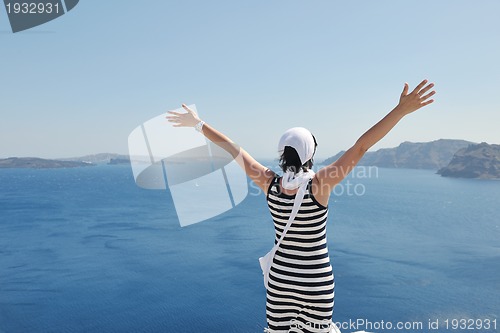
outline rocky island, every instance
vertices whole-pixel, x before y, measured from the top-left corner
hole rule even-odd
[[[80,167],[93,166],[94,164],[88,162],[76,161],[67,161],[46,159],[30,157],[24,157],[20,158],[16,157],[11,157],[4,159],[0,159],[0,168],[33,168],[37,169],[54,168],[69,168]]]
[[[124,157],[113,158],[112,157],[108,163],[110,165],[129,164],[130,164],[130,158],[128,156],[124,156]]]
[[[122,155],[114,153],[100,153],[96,154],[88,155],[77,157],[58,159],[64,161],[80,161],[89,162],[95,164],[113,164],[130,163],[128,155]]]
[[[45,159],[34,157],[11,157],[3,159],[0,158],[0,168],[32,168],[36,169],[55,168],[68,168],[92,166],[106,164],[112,165],[123,164],[130,164],[130,160],[128,155],[115,154],[111,153],[100,153],[98,154],[88,155],[79,157],[52,159]]]
[[[471,145],[456,152],[448,165],[438,170],[438,174],[444,177],[475,178],[484,179],[500,179],[500,145],[483,143],[479,144]]]

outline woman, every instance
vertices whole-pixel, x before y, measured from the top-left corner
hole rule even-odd
[[[169,112],[167,119],[177,127],[182,126],[194,127],[201,132],[210,140],[228,151],[233,157],[237,157],[249,178],[265,193],[276,231],[276,244],[290,216],[296,193],[300,185],[307,181],[306,191],[297,215],[279,247],[272,262],[267,290],[266,314],[269,327],[266,332],[332,332],[337,330],[332,321],[334,290],[334,279],[328,253],[326,237],[326,225],[329,197],[335,186],[341,182],[352,170],[368,149],[378,142],[405,116],[433,102],[430,98],[436,92],[431,90],[434,84],[424,80],[411,93],[406,82],[398,105],[381,120],[361,136],[352,147],[348,150],[336,161],[314,173],[310,171],[317,142],[310,132],[303,128],[294,128],[287,131],[280,140],[279,149],[281,155],[280,164],[285,174],[281,177],[258,162],[242,149],[237,147],[230,139],[203,121],[185,105],[181,105],[188,113]]]

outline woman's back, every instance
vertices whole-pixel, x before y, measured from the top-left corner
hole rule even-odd
[[[297,327],[308,333],[307,327],[324,328],[327,333],[332,318],[334,291],[334,280],[327,247],[326,227],[328,208],[318,203],[311,193],[311,182],[310,180],[297,216],[285,236],[274,258],[269,277],[269,287],[267,291],[267,316],[270,329],[274,332],[287,332],[292,327]],[[270,212],[273,219],[276,233],[276,242],[280,237],[291,213],[294,201],[295,195],[285,194],[280,184],[280,177],[276,177],[272,182],[268,190],[267,201]]]

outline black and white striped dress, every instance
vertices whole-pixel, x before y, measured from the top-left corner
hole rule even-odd
[[[317,202],[310,192],[312,180],[310,181],[305,194],[303,202],[296,217],[276,253],[271,267],[267,292],[266,311],[268,326],[267,331],[272,333],[291,332],[329,332],[331,327],[334,299],[334,279],[327,246],[326,228],[328,209]],[[291,213],[295,195],[287,195],[281,190],[280,177],[275,177],[269,187],[267,198],[268,206],[273,219],[276,232],[275,243],[279,239]]]

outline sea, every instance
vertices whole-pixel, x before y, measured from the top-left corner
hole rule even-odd
[[[266,294],[258,259],[273,246],[274,232],[264,195],[253,191],[237,206],[218,216],[184,227],[180,226],[171,194],[168,190],[145,190],[135,184],[130,165],[101,165],[93,167],[62,169],[0,169],[0,333],[63,332],[236,332],[262,332],[266,326],[265,306]],[[365,331],[374,332],[500,332],[500,181],[444,178],[429,170],[375,168],[368,171],[357,169],[339,185],[329,201],[328,245],[335,278],[335,303],[333,319],[343,332]],[[194,210],[200,203],[191,202]]]

